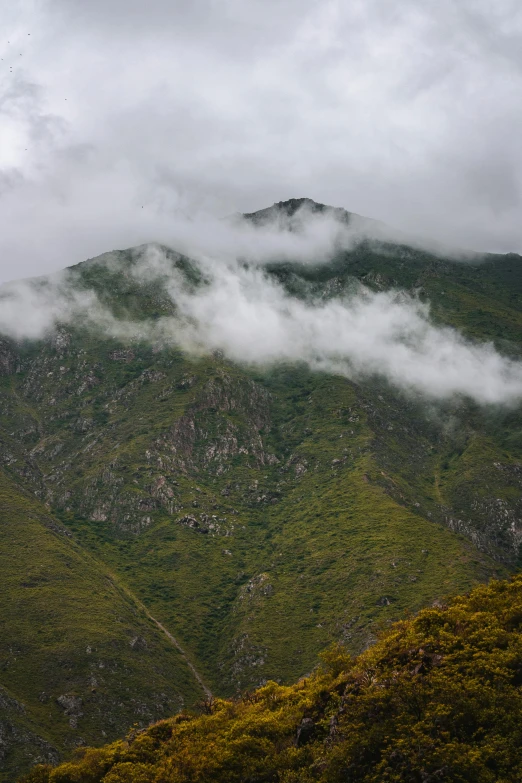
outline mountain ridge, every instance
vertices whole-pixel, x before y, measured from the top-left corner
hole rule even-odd
[[[272,206],[249,213],[235,213],[234,217],[238,220],[245,220],[258,227],[274,224],[292,230],[298,229],[311,216],[319,216],[331,218],[337,222],[344,225],[358,235],[358,242],[367,239],[385,244],[409,246],[432,253],[441,258],[457,258],[464,263],[480,263],[485,258],[500,255],[520,257],[517,253],[496,254],[483,252],[468,248],[458,247],[432,237],[419,235],[393,227],[378,219],[347,210],[342,207],[335,207],[319,202],[307,197],[301,197],[275,202]],[[301,215],[304,220],[293,220]]]

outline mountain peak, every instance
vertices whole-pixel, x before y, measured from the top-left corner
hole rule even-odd
[[[272,206],[250,213],[243,213],[241,217],[252,222],[257,225],[263,225],[273,222],[279,222],[293,217],[302,211],[311,214],[323,213],[331,215],[340,221],[348,223],[350,221],[351,213],[342,208],[338,208],[316,202],[312,199],[305,197],[299,198],[292,198],[285,201],[274,202]]]

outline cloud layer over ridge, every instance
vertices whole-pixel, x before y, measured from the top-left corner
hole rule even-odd
[[[6,284],[0,290],[0,332],[18,339],[23,337],[38,338],[50,333],[58,323],[83,323],[121,340],[146,340],[162,345],[177,345],[194,355],[219,350],[236,362],[265,366],[280,362],[304,361],[312,369],[341,375],[355,380],[378,374],[397,387],[433,399],[445,399],[462,394],[482,404],[514,404],[522,400],[522,364],[499,354],[492,344],[473,344],[453,329],[432,324],[428,305],[402,291],[374,292],[357,283],[347,296],[309,302],[289,295],[273,276],[268,276],[264,262],[284,258],[299,258],[305,246],[312,247],[314,256],[331,253],[339,243],[354,240],[349,232],[339,233],[330,219],[319,218],[304,235],[266,228],[233,228],[223,223],[217,252],[208,253],[209,236],[192,225],[187,228],[181,247],[186,252],[193,241],[192,256],[204,282],[194,287],[159,245],[142,246],[133,265],[113,253],[92,262],[103,263],[141,283],[159,282],[175,307],[175,314],[152,320],[116,319],[109,308],[103,305],[93,290],[78,289],[75,271],[66,271],[47,278]],[[257,255],[247,263],[243,260],[255,246]]]

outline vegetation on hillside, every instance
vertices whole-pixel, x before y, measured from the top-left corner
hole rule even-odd
[[[202,687],[190,665],[216,696],[226,698],[273,680],[284,686],[312,671],[320,651],[340,640],[351,655],[359,654],[396,618],[519,568],[522,506],[522,409],[479,406],[463,398],[436,404],[397,390],[378,377],[350,380],[285,362],[261,368],[235,364],[219,353],[194,358],[173,345],[111,338],[80,323],[63,325],[45,339],[20,342],[0,338],[0,471],[6,486],[0,532],[0,600],[5,605],[0,643],[0,767],[0,780],[9,781],[35,759],[63,759],[77,745],[113,741],[135,722],[140,727],[201,699]],[[374,290],[402,289],[431,302],[434,321],[461,329],[469,339],[490,340],[511,357],[522,351],[521,258],[514,256],[488,257],[463,264],[410,248],[365,243],[320,265],[273,264],[265,270],[293,295],[320,301],[362,285]],[[71,289],[92,289],[114,316],[152,321],[173,313],[173,303],[158,278],[131,274],[142,250],[120,251],[77,265],[68,272]],[[193,262],[171,251],[165,252],[188,287],[202,284]],[[111,664],[91,673],[93,633]],[[151,615],[179,642],[185,656],[150,619]],[[26,586],[33,572],[48,579]]]
[[[121,735],[138,718],[145,722],[171,714],[204,695],[181,653],[164,635],[107,569],[76,544],[68,530],[49,514],[43,505],[0,473],[0,778],[12,783],[19,771],[38,760],[57,760],[77,746],[79,736],[83,742],[103,743],[108,734]]]
[[[421,611],[417,616],[395,623],[372,647],[358,657],[350,658],[340,646],[329,649],[315,673],[288,687],[272,682],[231,702],[219,699],[202,702],[200,716],[185,712],[140,731],[132,730],[126,739],[100,749],[82,748],[73,760],[54,768],[43,764],[24,778],[25,783],[262,783],[427,783],[515,783],[522,778],[522,576],[475,588],[469,595],[452,599],[447,606],[437,605]]]

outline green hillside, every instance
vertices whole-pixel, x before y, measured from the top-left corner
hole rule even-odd
[[[0,708],[0,754],[3,780],[12,781],[19,769],[37,761],[53,760],[83,743],[102,743],[110,736],[117,737],[135,722],[137,715],[145,723],[171,714],[202,696],[202,690],[178,649],[166,638],[107,568],[75,543],[69,531],[56,521],[41,503],[30,497],[2,474],[0,478]]]
[[[41,340],[0,342],[0,458],[10,490],[3,489],[0,588],[3,602],[0,683],[10,704],[25,704],[25,711],[9,707],[5,747],[6,780],[37,758],[61,758],[80,743],[99,744],[200,701],[204,690],[187,662],[217,697],[229,697],[272,680],[286,685],[313,671],[319,652],[339,640],[352,655],[362,652],[394,619],[519,568],[521,535],[522,417],[521,407],[482,406],[462,397],[439,403],[399,391],[380,377],[353,380],[311,370],[299,362],[262,366],[235,364],[219,352],[191,356],[174,345],[136,337],[117,338],[78,319]],[[318,265],[269,264],[265,273],[292,295],[310,302],[325,301],[361,284],[372,290],[403,289],[431,302],[433,320],[458,329],[471,339],[493,341],[501,352],[517,358],[522,350],[522,268],[519,256],[489,256],[464,264],[411,248],[367,241]],[[159,277],[131,275],[144,250],[115,252],[70,268],[67,279],[73,291],[94,291],[116,320],[155,323],[176,310]],[[195,288],[206,285],[195,263],[173,251],[163,249],[184,286]],[[90,647],[105,666],[93,676]],[[23,588],[33,573],[53,580]],[[177,648],[150,617],[176,638]]]
[[[270,682],[234,701],[208,700],[199,716],[184,713],[142,731],[131,731],[125,739],[100,749],[81,749],[73,760],[58,767],[41,766],[23,780],[27,783],[222,783],[249,783],[253,781],[280,781],[286,783],[415,783],[419,781],[447,781],[453,783],[518,783],[522,774],[521,725],[522,581],[520,577],[511,582],[497,582],[452,600],[449,605],[422,610],[417,617],[395,624],[374,646],[354,660],[336,646],[323,656],[323,664],[312,675],[289,687]]]

